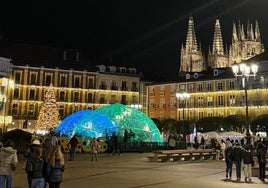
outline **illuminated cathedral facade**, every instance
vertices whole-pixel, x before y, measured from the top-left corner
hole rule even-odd
[[[196,37],[193,17],[190,17],[189,20],[185,46],[182,45],[180,56],[180,67],[179,71],[188,73],[201,72],[205,70],[209,67],[213,69],[231,67],[235,63],[239,63],[243,61],[247,60],[255,56],[264,52],[264,46],[261,39],[260,31],[259,26],[257,21],[255,21],[255,26],[249,22],[247,23],[247,27],[243,27],[245,26],[239,22],[239,24],[233,23],[232,36],[232,40],[229,49],[226,48],[224,49],[223,39],[221,31],[220,19],[216,19],[214,30],[214,35],[213,39],[212,48],[209,47],[208,51],[207,58],[201,48],[201,44],[199,45]]]

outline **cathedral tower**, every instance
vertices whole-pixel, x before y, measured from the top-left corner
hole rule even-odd
[[[197,43],[195,32],[194,25],[193,17],[190,17],[189,20],[188,24],[188,28],[186,42],[185,48],[182,44],[181,52],[180,63],[180,72],[200,72],[204,70],[204,60],[201,48],[199,50]]]
[[[215,25],[213,43],[212,50],[209,49],[208,54],[208,66],[209,66],[214,69],[217,68],[221,68],[228,67],[228,54],[225,54],[223,46],[223,41],[222,36],[220,23],[219,19],[217,19]]]
[[[232,43],[231,45],[229,55],[230,53],[230,63],[232,64],[236,62],[236,63],[240,63],[241,61],[249,59],[255,56],[264,52],[264,46],[261,40],[259,26],[257,21],[255,21],[255,32],[252,24],[248,22],[246,29],[246,33],[244,30],[244,26],[239,23],[241,22],[239,22],[237,27],[235,23],[233,23]]]

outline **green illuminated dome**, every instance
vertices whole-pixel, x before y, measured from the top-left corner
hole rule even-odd
[[[95,110],[96,112],[101,113],[109,117],[112,122],[118,127],[118,131],[117,134],[121,140],[124,136],[124,134],[125,130],[134,132],[135,136],[132,139],[132,141],[154,142],[162,142],[162,139],[160,133],[158,129],[152,120],[142,112],[134,108],[121,104],[115,103],[117,104],[113,104],[101,107]]]

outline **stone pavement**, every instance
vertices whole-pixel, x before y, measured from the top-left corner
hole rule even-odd
[[[152,154],[144,153],[124,153],[120,156],[107,156],[107,154],[102,154],[98,156],[98,161],[90,161],[90,154],[76,154],[74,162],[66,160],[66,169],[63,175],[64,180],[60,188],[132,188],[165,188],[174,187],[185,188],[206,187],[211,188],[234,187],[257,188],[268,187],[268,180],[265,182],[261,182],[257,177],[253,177],[253,183],[248,183],[244,182],[244,176],[242,172],[242,181],[239,183],[235,181],[235,168],[233,172],[233,180],[225,180],[225,162],[221,161],[212,161],[176,162],[154,163],[148,162],[146,156]],[[20,165],[16,172],[14,177],[13,188],[27,188],[26,175],[22,168],[22,161],[20,156]],[[68,154],[66,154],[64,158],[68,159]]]

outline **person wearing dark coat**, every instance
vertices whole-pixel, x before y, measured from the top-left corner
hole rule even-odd
[[[266,146],[263,142],[259,142],[257,146],[257,155],[259,167],[259,179],[262,179],[260,180],[265,181],[265,175],[266,177],[265,173],[266,161],[266,156],[267,150]]]
[[[231,155],[232,155],[232,149],[233,147],[231,142],[229,141],[231,140],[226,140],[225,158],[226,168],[226,178],[227,178],[231,179],[232,177],[232,169],[233,163]]]
[[[34,140],[30,145],[29,147],[24,154],[24,157],[26,161],[25,163],[25,167],[24,165],[23,167],[27,174],[27,177],[28,187],[31,188],[31,185],[32,177],[30,173],[26,171],[26,167],[30,164],[28,164],[32,159],[34,155],[34,153],[37,148],[41,148],[41,144],[39,140]]]
[[[245,145],[245,148],[243,156],[244,168],[245,179],[246,183],[247,181],[251,182],[252,172],[252,165],[254,164],[253,161],[254,161],[253,156],[253,152],[248,145]]]
[[[47,181],[49,184],[49,188],[60,188],[60,184],[61,184],[63,180],[63,176],[62,175],[65,169],[64,156],[61,150],[60,146],[54,146],[52,153],[51,153],[47,167]]]
[[[30,159],[26,166],[26,171],[31,177],[31,188],[43,188],[45,187],[46,163],[42,156],[42,149],[40,148],[36,148],[35,152],[34,150],[34,154],[33,158]]]
[[[241,164],[243,157],[243,150],[238,141],[235,144],[234,148],[233,146],[231,157],[232,155],[232,160],[234,163],[236,167],[236,171],[237,181],[241,181]]]
[[[79,142],[77,136],[75,135],[70,139],[69,143],[71,147],[70,150],[70,154],[69,161],[73,161],[74,159],[75,154],[76,150],[77,147]]]

